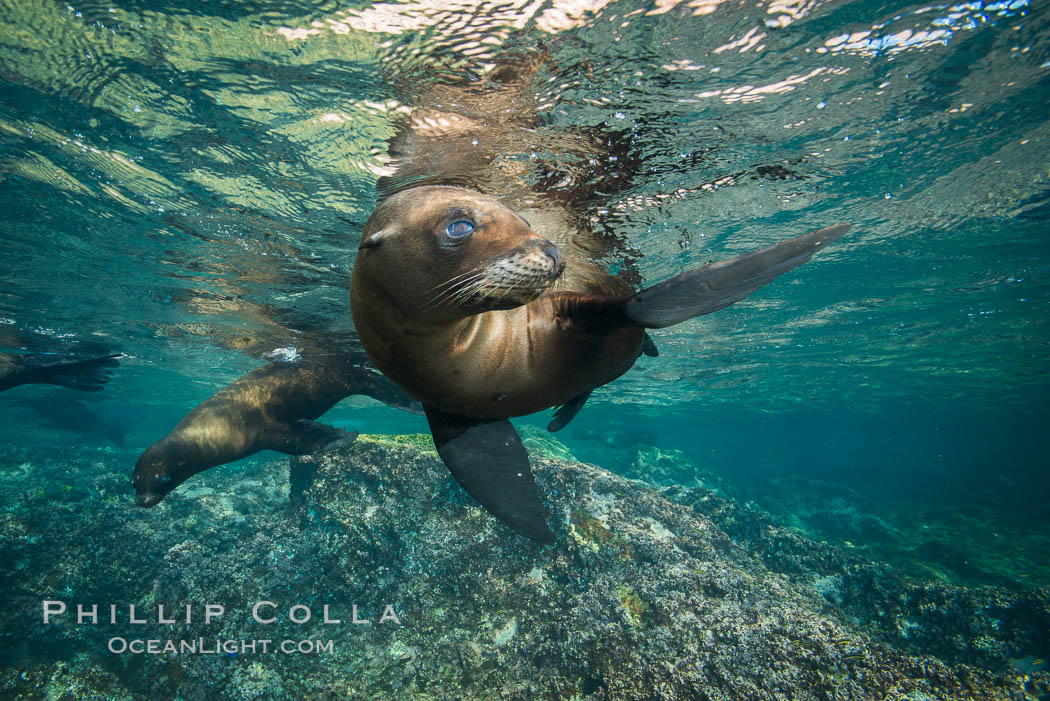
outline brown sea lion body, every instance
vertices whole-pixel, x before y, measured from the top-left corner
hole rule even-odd
[[[571,321],[571,307],[578,294],[628,298],[633,292],[627,284],[575,258],[564,258],[557,247],[533,231],[523,218],[493,198],[462,188],[433,186],[410,189],[385,201],[366,225],[364,240],[352,278],[351,304],[355,327],[375,366],[408,394],[426,405],[449,413],[488,418],[518,417],[564,403],[616,378],[631,367],[641,351],[646,333],[637,326],[596,333]],[[476,232],[460,242],[452,241],[441,232],[451,221],[472,220]]]
[[[576,256],[564,256],[556,245],[533,230],[528,221],[496,199],[468,189],[449,186],[421,186],[402,190],[381,203],[366,223],[351,280],[351,310],[361,342],[374,364],[406,393],[423,403],[439,454],[462,486],[491,512],[516,531],[540,542],[554,541],[524,448],[508,418],[560,405],[549,428],[558,431],[580,410],[592,390],[626,373],[643,351],[655,356],[655,348],[643,329],[664,327],[729,306],[785,272],[809,260],[816,251],[841,237],[849,227],[842,225],[812,232],[739,257],[692,270],[635,294],[629,285]]]
[[[206,469],[243,458],[265,449],[296,455],[320,452],[351,443],[357,435],[314,421],[342,399],[352,394],[366,394],[399,408],[413,410],[412,403],[374,371],[342,361],[325,363],[300,361],[293,363],[273,363],[249,372],[194,408],[169,434],[146,450],[136,463],[133,479],[138,506],[153,506],[185,480]]]

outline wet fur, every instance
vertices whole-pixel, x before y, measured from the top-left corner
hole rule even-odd
[[[153,506],[185,480],[206,469],[243,458],[265,449],[295,454],[302,453],[301,435],[312,427],[303,423],[318,418],[340,400],[351,394],[365,394],[410,411],[415,409],[389,382],[373,371],[341,361],[324,363],[308,362],[270,364],[246,374],[197,406],[166,436],[146,450],[136,463],[133,479],[139,506]]]
[[[367,224],[351,282],[351,306],[356,329],[373,362],[400,388],[426,405],[464,416],[498,418],[524,415],[561,404],[624,373],[640,354],[644,333],[641,328],[593,329],[572,324],[564,306],[577,294],[630,296],[630,286],[575,258],[563,259],[555,247],[500,201],[476,192],[449,186],[426,186],[403,191],[381,204]],[[508,286],[489,285],[471,295],[471,274],[491,270],[507,260],[528,271]],[[470,240],[451,245],[441,234],[447,221],[465,210],[478,214],[478,228]]]

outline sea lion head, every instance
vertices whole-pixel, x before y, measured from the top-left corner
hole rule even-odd
[[[527,304],[547,291],[565,268],[561,253],[555,245],[532,230],[527,221],[494,198],[463,188],[447,186],[427,186],[407,189],[386,199],[366,222],[353,273],[352,301],[357,302],[363,296],[395,306],[407,317],[443,320]]]
[[[132,482],[136,492],[136,505],[143,507],[155,506],[188,477],[200,470],[190,467],[192,461],[185,455],[176,442],[167,438],[154,444],[141,455],[135,465]]]

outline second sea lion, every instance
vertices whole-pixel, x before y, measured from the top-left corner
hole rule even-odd
[[[321,452],[352,443],[358,434],[313,421],[350,394],[365,394],[397,408],[418,413],[413,403],[375,371],[340,360],[320,362],[273,363],[249,372],[194,408],[169,434],[146,450],[137,461],[133,476],[137,505],[147,507],[154,506],[186,479],[206,469],[246,457],[266,448],[293,456]]]
[[[110,377],[110,369],[119,365],[120,353],[86,358],[81,358],[67,354],[53,354],[49,353],[29,354],[0,353],[0,391],[24,384],[40,383],[67,387],[84,391],[101,391]]]

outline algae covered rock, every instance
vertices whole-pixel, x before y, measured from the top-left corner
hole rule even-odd
[[[22,495],[5,517],[3,582],[20,582],[0,635],[8,650],[0,680],[4,697],[240,699],[286,698],[421,699],[502,698],[689,699],[1035,698],[1048,691],[1037,644],[1021,646],[982,631],[967,643],[1025,655],[1025,669],[970,666],[984,658],[957,656],[948,663],[928,654],[921,629],[914,629],[909,652],[854,624],[811,585],[822,576],[825,592],[837,591],[850,616],[861,610],[855,562],[818,556],[821,547],[805,540],[752,538],[768,525],[757,515],[708,490],[679,487],[658,491],[595,466],[540,457],[533,466],[551,514],[557,544],[544,547],[517,536],[477,505],[450,476],[425,436],[393,437],[364,436],[342,451],[202,474],[152,510],[135,509],[117,472],[67,456],[70,483],[91,487],[53,493],[46,514],[33,501],[38,477],[30,470],[6,487]],[[131,604],[154,618],[149,624],[83,625],[69,617],[43,627],[39,605],[45,600]],[[206,649],[221,641],[256,641],[256,647],[143,654],[112,653],[107,648],[115,637],[201,642]],[[940,595],[941,613],[914,619],[917,626],[972,610]],[[168,612],[194,607],[194,616],[160,626],[154,617],[162,604]],[[226,613],[211,622],[201,615],[205,603],[221,604]],[[887,586],[869,589],[881,607],[892,596]],[[967,624],[958,621],[953,633],[964,636]]]
[[[1050,587],[1041,586],[1019,589],[991,586],[973,587],[949,583],[940,578],[922,579],[905,576],[903,569],[870,558],[865,548],[835,546],[825,541],[807,537],[804,530],[784,526],[778,518],[750,503],[742,504],[711,494],[701,494],[693,490],[671,487],[662,492],[668,499],[708,517],[773,571],[783,573],[801,586],[813,589],[878,641],[920,656],[933,656],[949,664],[971,666],[1002,672],[1017,671],[1022,682],[1031,676],[1037,688],[1046,683],[1046,660],[1050,653]]]
[[[997,680],[981,671],[915,657],[872,643],[866,636],[824,612],[825,602],[811,590],[770,571],[702,514],[595,466],[539,458],[533,468],[550,507],[557,545],[546,548],[518,537],[491,517],[459,489],[431,450],[365,438],[344,454],[294,459],[291,466],[295,511],[303,529],[339,534],[341,548],[373,562],[343,560],[347,572],[370,581],[369,589],[398,604],[400,621],[386,658],[401,661],[400,693],[478,697],[500,694],[510,697],[682,698],[879,697],[892,693],[969,698],[977,691],[995,697]]]

